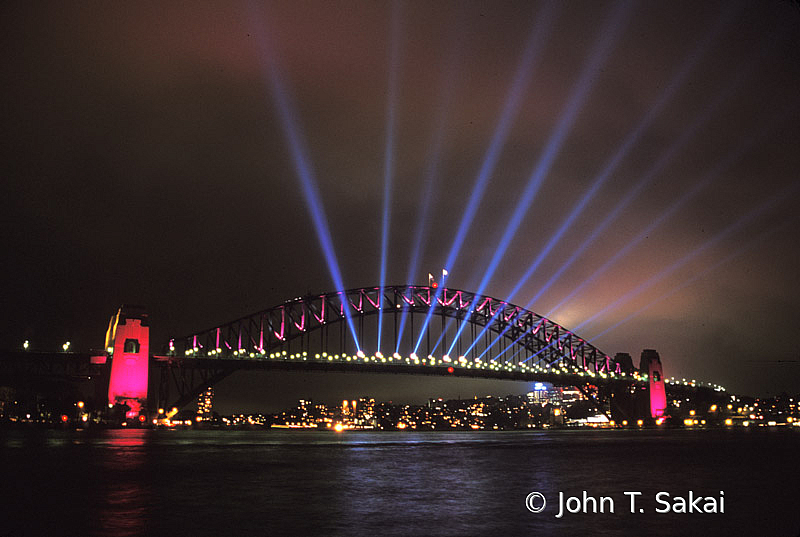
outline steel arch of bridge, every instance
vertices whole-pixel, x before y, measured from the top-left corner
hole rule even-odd
[[[321,339],[330,344],[330,327],[339,327],[335,343],[344,354],[349,343],[346,331],[345,308],[350,308],[350,315],[363,335],[365,318],[382,310],[385,323],[388,313],[394,314],[395,347],[398,336],[398,317],[408,314],[410,321],[407,326],[414,340],[414,314],[427,314],[436,295],[435,287],[400,285],[383,287],[369,287],[296,298],[225,324],[170,342],[170,354],[205,358],[260,357],[284,351],[299,339],[301,348],[309,345],[309,335],[317,330],[322,332]],[[519,306],[491,297],[462,290],[442,289],[431,314],[442,318],[442,337],[446,337],[445,320],[451,318],[457,323],[466,321],[494,340],[499,334],[502,347],[522,347],[521,351],[502,363],[523,364],[551,367],[556,364],[593,372],[619,373],[619,367],[610,357],[582,338],[549,319]],[[475,348],[470,354],[461,361],[476,362]]]

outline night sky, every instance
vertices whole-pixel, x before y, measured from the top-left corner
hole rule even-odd
[[[101,348],[108,319],[122,303],[144,304],[150,312],[154,345],[232,320],[301,295],[335,290],[287,134],[293,125],[313,173],[346,289],[379,284],[384,207],[389,207],[386,284],[421,283],[444,267],[460,226],[467,225],[447,286],[476,291],[532,178],[539,182],[482,292],[529,308],[575,331],[609,354],[656,348],[667,375],[717,382],[740,394],[798,392],[800,307],[798,228],[800,224],[800,8],[792,1],[733,2],[472,2],[76,3],[2,3],[2,234],[3,268],[1,349],[17,348],[28,338],[36,349],[55,349],[68,339],[75,349]],[[507,383],[468,383],[400,376],[266,374],[244,379],[238,374],[218,387],[232,409],[277,403],[301,396],[403,398],[518,392]],[[418,267],[407,281],[414,245],[421,245]],[[473,219],[466,221],[473,192],[479,193]]]

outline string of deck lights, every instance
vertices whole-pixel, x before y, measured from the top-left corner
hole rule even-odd
[[[342,363],[379,365],[384,364],[398,366],[424,366],[444,368],[449,373],[454,374],[456,369],[529,374],[552,374],[591,379],[631,379],[635,382],[647,382],[648,375],[635,371],[631,374],[610,372],[597,372],[562,362],[553,367],[544,367],[537,364],[531,365],[517,363],[485,361],[478,359],[470,360],[463,356],[455,358],[445,355],[438,357],[431,355],[420,357],[413,353],[406,356],[396,353],[384,355],[380,351],[367,356],[362,350],[354,354],[344,353],[311,353],[307,351],[289,353],[285,351],[266,352],[262,349],[238,349],[230,352],[219,347],[203,353],[200,348],[185,350],[185,356],[192,358],[204,358],[245,360],[249,359],[328,363]],[[713,388],[717,391],[726,391],[721,385],[701,381],[670,378],[664,382],[679,385]]]

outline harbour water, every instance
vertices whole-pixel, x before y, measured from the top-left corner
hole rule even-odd
[[[364,535],[565,535],[800,536],[800,431],[796,428],[764,429],[603,431],[565,430],[526,432],[360,432],[140,430],[75,431],[31,430],[0,430],[0,508],[3,512],[0,536],[75,536]],[[656,493],[685,498],[692,494],[718,498],[723,491],[722,512],[657,513]],[[590,496],[612,498],[614,512],[590,512],[567,513],[557,519],[559,493],[582,498],[583,490]],[[526,509],[526,496],[539,491],[548,503],[539,514]],[[642,492],[632,512],[627,492]]]

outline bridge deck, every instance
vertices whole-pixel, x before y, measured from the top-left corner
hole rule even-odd
[[[153,358],[159,363],[182,369],[200,369],[232,372],[238,370],[287,370],[361,372],[444,376],[489,379],[548,382],[558,385],[595,384],[599,385],[645,383],[645,379],[637,374],[631,375],[585,371],[577,367],[550,368],[498,362],[446,361],[439,359],[419,359],[367,356],[362,358],[355,356],[304,356],[299,353],[292,355],[235,358],[227,357],[192,357],[158,356]]]

